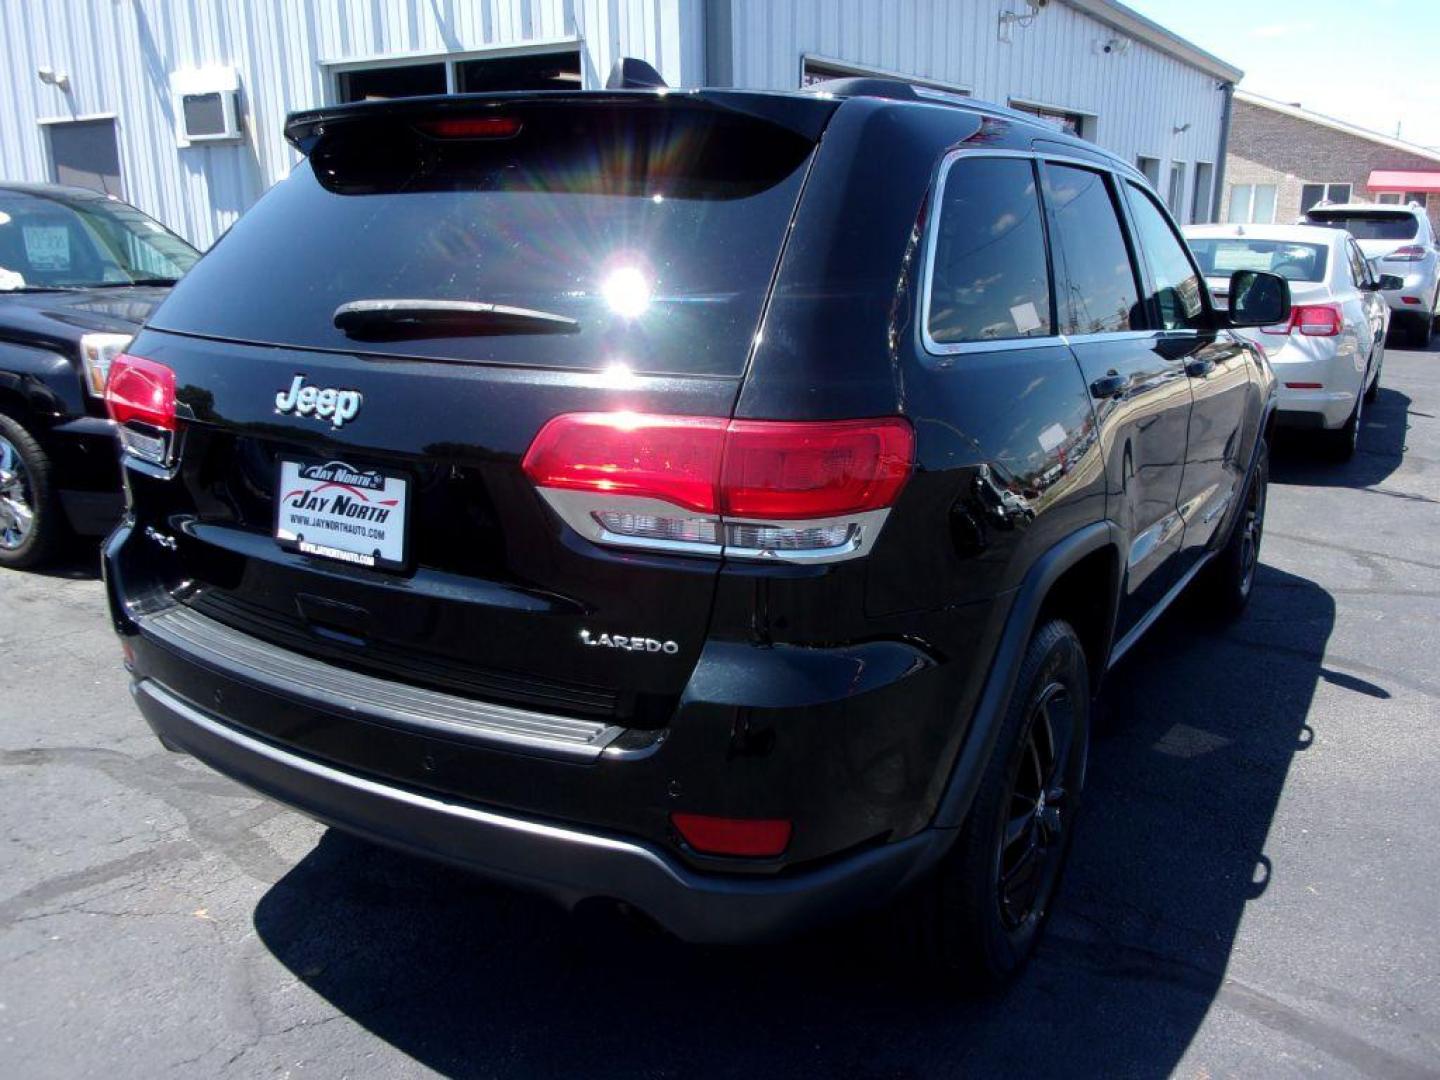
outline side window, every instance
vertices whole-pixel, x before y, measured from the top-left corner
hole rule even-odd
[[[930,338],[936,343],[951,344],[1052,335],[1050,294],[1043,231],[1032,161],[1020,158],[961,158],[954,162],[944,178],[937,222],[926,324]]]
[[[1124,239],[1113,193],[1104,174],[1087,169],[1048,163],[1044,167],[1046,205],[1051,215],[1057,301],[1057,316],[1061,334],[1076,335],[1143,329],[1145,325],[1134,268]]]
[[[1167,220],[1149,195],[1134,184],[1129,184],[1129,199],[1135,224],[1137,243],[1150,270],[1154,291],[1151,298],[1159,313],[1160,328],[1166,330],[1199,328],[1205,322],[1201,280],[1183,246]]]
[[[1357,288],[1367,283],[1371,278],[1367,263],[1354,241],[1347,241],[1346,245],[1351,265],[1353,283]]]

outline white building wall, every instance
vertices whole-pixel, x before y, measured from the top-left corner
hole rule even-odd
[[[1186,162],[1185,215],[1189,210],[1196,161],[1216,163],[1224,101],[1220,79],[1060,2],[1052,2],[1038,13],[1029,27],[1010,26],[1008,44],[999,40],[998,22],[1001,10],[1030,11],[1024,0],[728,0],[734,86],[791,90],[799,85],[802,55],[810,54],[963,87],[977,97],[1005,105],[1015,99],[1095,116],[1093,140],[1133,163],[1139,154],[1161,160],[1161,194],[1165,195],[1170,160]],[[1131,42],[1124,51],[1102,52],[1103,43],[1117,37]]]
[[[1188,163],[1184,214],[1191,195],[1195,161],[1215,162],[1223,101],[1216,77],[1136,39],[1124,53],[1103,54],[1097,47],[1117,32],[1069,5],[1094,0],[1055,0],[1027,27],[1013,26],[1008,44],[998,40],[997,21],[1002,7],[1028,11],[1025,0],[0,0],[0,179],[46,181],[51,177],[43,120],[110,114],[116,116],[124,197],[204,248],[299,159],[282,138],[286,112],[324,104],[331,85],[327,64],[381,57],[466,52],[568,40],[581,41],[585,86],[599,87],[618,55],[651,61],[672,86],[695,86],[711,80],[747,88],[792,89],[799,85],[801,57],[808,54],[962,86],[996,103],[1019,99],[1093,115],[1095,140],[1131,161],[1140,153],[1162,161],[1161,194],[1171,159]],[[180,147],[170,79],[175,71],[208,66],[235,67],[240,79],[244,139],[238,142]],[[42,65],[69,76],[68,91],[43,83],[35,73]],[[707,33],[715,68],[706,75]]]
[[[626,54],[648,60],[673,85],[695,85],[703,78],[704,41],[698,0],[12,0],[0,0],[0,179],[48,182],[51,174],[43,120],[110,114],[116,115],[124,197],[204,248],[299,159],[282,138],[285,113],[324,104],[330,88],[325,63],[398,55],[471,51],[579,38],[586,87],[601,86],[615,57]],[[235,67],[240,75],[244,141],[180,147],[170,82],[173,71],[208,66]],[[41,82],[35,73],[42,65],[70,76],[68,91]]]

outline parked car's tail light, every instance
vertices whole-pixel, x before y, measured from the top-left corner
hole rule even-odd
[[[792,822],[785,819],[736,819],[689,813],[673,812],[670,821],[688,845],[697,851],[708,854],[749,857],[777,856],[783,853],[788,845],[792,831]]]
[[[96,398],[104,398],[109,369],[117,356],[121,355],[132,339],[133,335],[110,333],[88,333],[81,336],[80,347],[87,391]]]
[[[1420,305],[1422,301],[1419,297],[1403,296],[1405,297],[1401,297],[1402,303],[1410,305]]]
[[[1422,245],[1405,245],[1383,257],[1385,261],[1407,262],[1412,261],[1422,261],[1426,255],[1426,248]]]
[[[588,538],[611,545],[744,557],[814,561],[853,557],[867,549],[908,477],[914,458],[914,432],[904,418],[809,422],[761,421],[622,413],[585,413],[560,415],[545,424],[524,457],[523,470],[561,517]]]
[[[1292,308],[1291,317],[1288,323],[1261,328],[1263,333],[1277,335],[1296,333],[1306,336],[1319,337],[1339,336],[1343,329],[1343,315],[1341,309],[1334,305],[1297,305]]]
[[[176,423],[175,373],[166,366],[149,359],[121,353],[111,363],[105,389],[107,411],[118,426],[121,441],[126,450],[145,460],[160,464],[168,461]]]

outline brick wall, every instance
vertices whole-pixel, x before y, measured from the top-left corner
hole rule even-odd
[[[1234,102],[1226,165],[1225,190],[1219,208],[1220,220],[1225,220],[1232,184],[1274,184],[1277,188],[1275,221],[1289,224],[1299,217],[1302,185],[1309,183],[1351,183],[1353,199],[1374,201],[1365,186],[1372,169],[1440,171],[1440,162],[1392,148],[1318,124],[1238,100]],[[1432,194],[1428,200],[1428,216],[1440,234],[1440,195]]]

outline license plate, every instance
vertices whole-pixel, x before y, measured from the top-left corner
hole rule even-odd
[[[354,467],[342,461],[279,460],[275,537],[282,547],[303,553],[379,569],[403,569],[407,564],[409,479],[401,475],[365,467]]]

